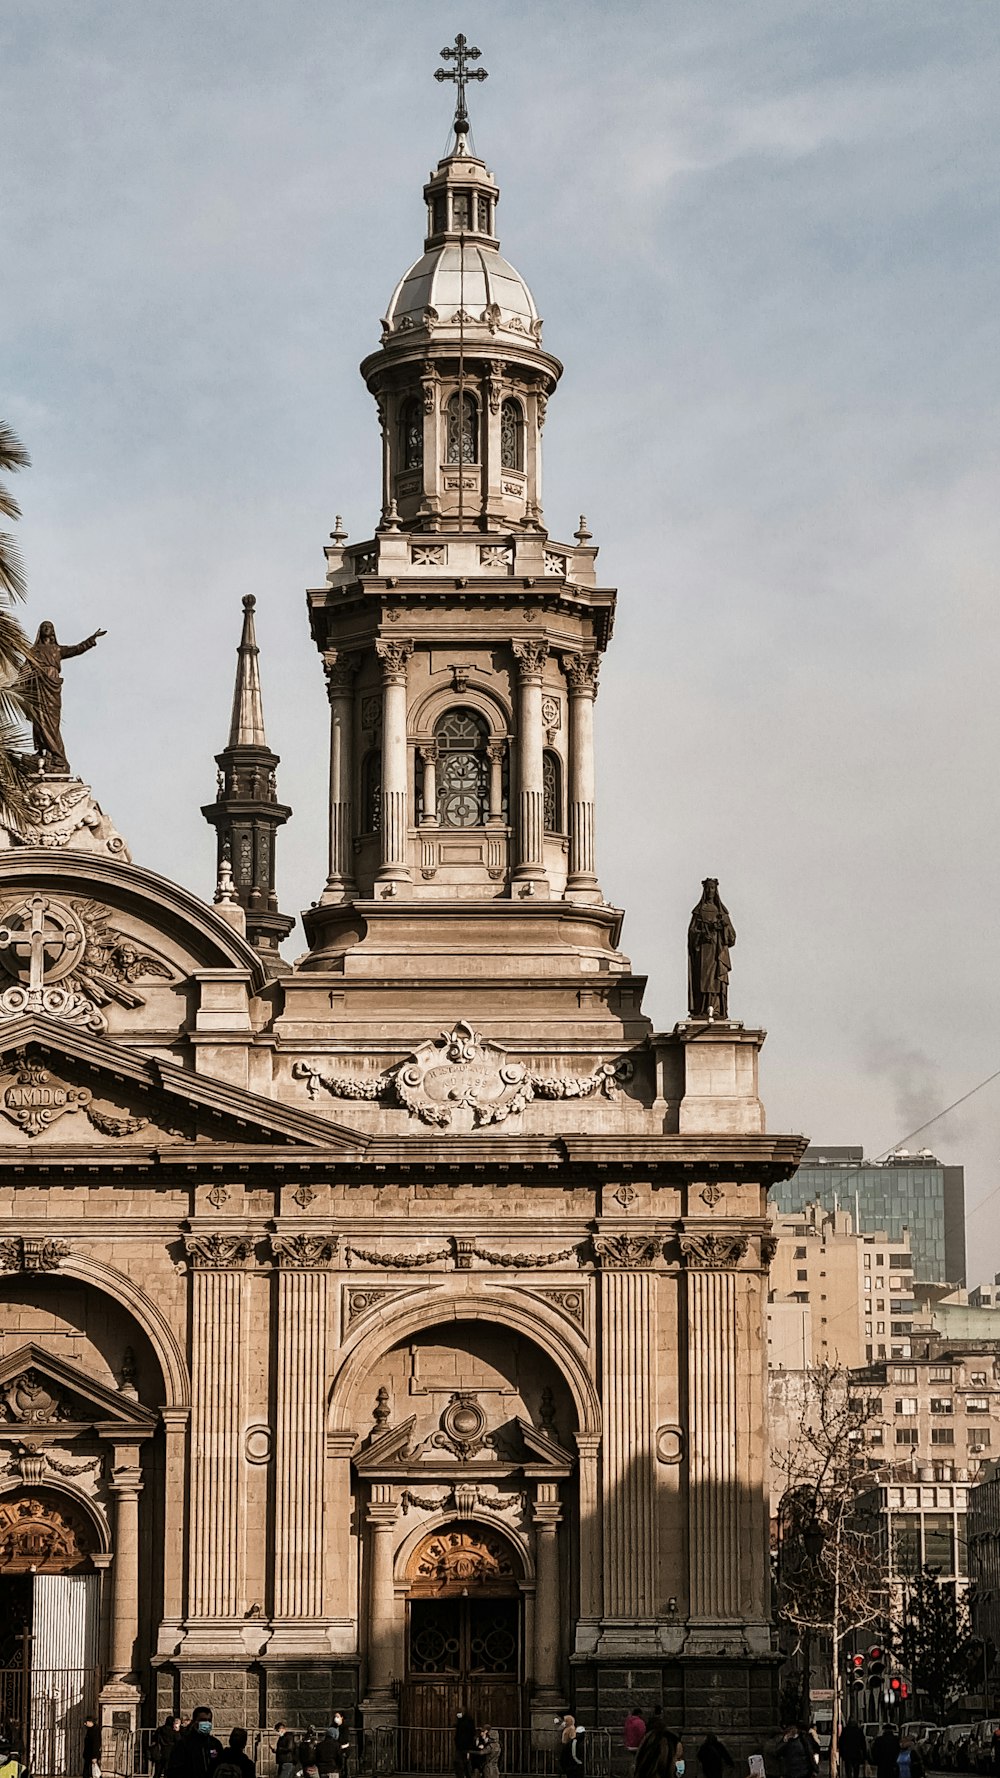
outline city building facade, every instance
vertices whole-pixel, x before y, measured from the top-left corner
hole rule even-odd
[[[893,1242],[885,1231],[856,1233],[853,1215],[845,1209],[828,1210],[813,1202],[800,1212],[775,1216],[771,1225],[778,1244],[771,1270],[768,1304],[768,1370],[803,1368],[821,1364],[851,1368],[879,1357],[909,1355],[913,1310],[913,1263],[907,1232]]]
[[[656,1033],[596,873],[594,703],[616,604],[584,520],[570,543],[551,539],[541,521],[541,432],[560,375],[527,286],[498,251],[496,180],[471,148],[459,113],[455,142],[424,188],[425,248],[396,289],[363,374],[376,402],[384,449],[381,518],[374,535],[351,544],[338,520],[308,609],[331,710],[326,879],[304,919],[308,949],[290,966],[277,950],[288,926],[274,895],[274,843],[286,815],[264,729],[252,605],[246,605],[231,733],[207,815],[219,838],[215,906],[140,867],[79,779],[48,776],[0,865],[0,1134],[5,1228],[0,1246],[0,1603],[32,1636],[36,1670],[99,1675],[103,1719],[126,1722],[209,1700],[219,1722],[324,1722],[335,1705],[361,1708],[365,1724],[445,1725],[459,1705],[496,1723],[545,1724],[572,1703],[589,1722],[619,1722],[629,1699],[664,1705],[671,1720],[759,1732],[774,1722],[775,1670],[769,1580],[764,1319],[773,1238],[767,1192],[795,1169],[803,1141],[767,1133],[757,1084],[762,1032],[727,1019],[687,1019]]]
[[[862,1148],[810,1146],[795,1176],[775,1189],[772,1206],[783,1215],[800,1211],[811,1202],[819,1202],[828,1210],[843,1209],[853,1213],[855,1228],[861,1232],[885,1230],[894,1244],[908,1236],[917,1282],[963,1284],[966,1277],[964,1168],[942,1165],[928,1150],[914,1155],[901,1150],[878,1162],[865,1160]]]

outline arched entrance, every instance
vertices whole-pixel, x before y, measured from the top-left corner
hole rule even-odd
[[[79,1758],[84,1716],[97,1708],[100,1575],[93,1559],[101,1544],[96,1525],[84,1505],[62,1490],[38,1486],[0,1497],[0,1716],[17,1725],[34,1770],[43,1774],[71,1770]]]
[[[470,1713],[479,1725],[518,1726],[522,1722],[524,1677],[522,1567],[514,1547],[502,1534],[475,1522],[456,1520],[423,1537],[407,1563],[406,1677],[401,1700],[401,1720],[412,1727],[443,1728],[451,1725],[459,1708]]]

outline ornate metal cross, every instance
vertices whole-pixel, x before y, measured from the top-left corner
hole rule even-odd
[[[48,968],[54,968],[72,953],[74,961],[80,950],[82,935],[52,914],[47,899],[36,894],[18,913],[11,925],[0,929],[0,948],[12,950],[19,966],[28,965],[29,975],[28,986],[32,989],[42,988]]]
[[[456,83],[455,134],[460,135],[467,133],[469,128],[466,100],[466,82],[474,80],[480,82],[488,78],[488,71],[483,68],[470,68],[468,64],[479,59],[482,51],[477,47],[469,46],[464,33],[457,33],[454,47],[444,47],[440,53],[443,59],[454,62],[454,68],[439,68],[435,73],[435,79],[441,82],[448,80]]]

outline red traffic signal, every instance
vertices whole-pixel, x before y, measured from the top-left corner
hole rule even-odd
[[[860,1654],[854,1654],[851,1658],[851,1667],[853,1671],[857,1672],[863,1669],[865,1662],[865,1657]]]
[[[874,1662],[882,1659],[883,1652],[881,1648],[877,1646],[871,1646],[868,1651],[868,1656],[870,1660]]]
[[[890,1680],[890,1688],[894,1694],[898,1695],[902,1693],[903,1683],[899,1677],[892,1677]]]

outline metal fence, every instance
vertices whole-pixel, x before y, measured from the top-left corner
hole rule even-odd
[[[51,1669],[17,1667],[0,1669],[0,1717],[17,1730],[22,1756],[35,1778],[63,1778],[66,1773],[82,1772],[82,1754],[85,1717],[96,1714],[101,1675],[97,1668]]]
[[[370,1778],[394,1778],[398,1775],[412,1775],[416,1778],[451,1778],[455,1768],[454,1732],[452,1728],[402,1727],[380,1727],[354,1737],[347,1778],[354,1772]],[[530,1728],[499,1728],[501,1778],[555,1778],[559,1768],[559,1749],[545,1735],[543,1744]],[[102,1742],[102,1771],[105,1778],[137,1778],[150,1773],[156,1758],[151,1743],[155,1730],[148,1728],[133,1733],[119,1728],[105,1731]],[[611,1732],[605,1729],[591,1729],[585,1738],[586,1778],[611,1778]],[[246,1752],[256,1764],[260,1778],[268,1778],[274,1769],[275,1732],[266,1730],[250,1730]],[[80,1770],[79,1763],[60,1769],[57,1777]],[[44,1778],[42,1768],[35,1767],[35,1778]]]

